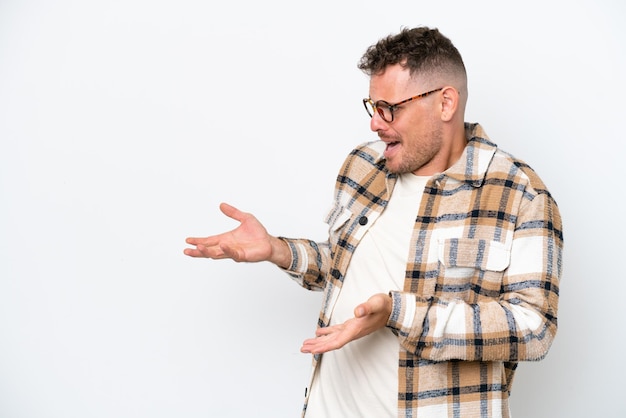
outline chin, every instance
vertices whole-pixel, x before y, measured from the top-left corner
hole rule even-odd
[[[387,169],[390,173],[398,175],[403,174],[407,172],[407,170],[405,170],[400,167],[396,167],[388,165],[387,164]]]

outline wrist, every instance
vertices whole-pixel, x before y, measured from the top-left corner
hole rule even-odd
[[[386,323],[388,323],[392,313],[393,309],[393,299],[390,292],[385,295],[385,305]]]
[[[272,251],[269,261],[273,263],[279,267],[284,269],[288,269],[291,265],[292,259],[291,251],[287,243],[283,240],[279,238],[273,236],[270,238]]]

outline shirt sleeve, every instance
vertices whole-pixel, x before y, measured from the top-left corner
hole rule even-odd
[[[309,290],[318,291],[324,290],[330,257],[329,242],[324,242],[318,243],[314,241],[306,239],[295,239],[280,237],[279,238],[286,242],[291,252],[292,258],[291,265],[286,269],[282,269],[295,281],[301,286]]]
[[[390,291],[393,307],[387,325],[398,337],[403,348],[422,358],[437,361],[455,359],[471,361],[505,361],[538,360],[545,357],[557,331],[557,313],[563,248],[561,218],[556,204],[546,191],[523,203],[513,237],[508,265],[501,273],[500,291],[492,295],[487,295],[480,288],[480,279],[473,280],[471,298],[447,298],[445,291],[439,290],[429,297],[422,297],[414,292]],[[473,274],[479,278],[483,272],[477,267]]]

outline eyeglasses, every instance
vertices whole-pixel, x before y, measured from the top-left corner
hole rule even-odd
[[[394,112],[399,106],[403,104],[417,99],[422,98],[434,93],[443,89],[444,87],[433,90],[414,96],[402,101],[398,102],[394,104],[391,104],[383,100],[381,100],[374,102],[369,98],[363,99],[363,103],[369,116],[373,117],[375,110],[381,118],[386,122],[389,123],[393,122],[394,118]]]

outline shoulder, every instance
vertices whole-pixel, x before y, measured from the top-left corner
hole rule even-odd
[[[356,170],[358,171],[363,170],[371,171],[370,170],[377,167],[382,169],[384,165],[384,160],[383,153],[386,146],[384,142],[380,140],[365,142],[355,147],[347,156],[340,171],[345,174]]]
[[[374,165],[378,164],[383,158],[383,153],[385,149],[386,145],[382,140],[371,141],[365,142],[355,147],[350,153],[347,158],[347,160],[353,160],[357,159],[369,164]]]
[[[355,195],[367,194],[369,199],[374,195],[384,194],[386,185],[385,180],[389,174],[386,168],[386,161],[383,155],[386,146],[384,141],[376,141],[366,142],[357,146],[349,153],[340,169],[336,179],[336,185],[337,199],[341,194],[343,197],[339,200],[348,199],[343,203],[344,207],[349,205],[348,201],[353,199]],[[343,196],[344,192],[347,196]]]
[[[499,173],[503,176],[505,175],[513,180],[518,184],[523,184],[527,195],[534,196],[544,194],[551,197],[549,192],[544,182],[534,169],[524,160],[516,157],[499,148],[495,152],[490,171]]]

